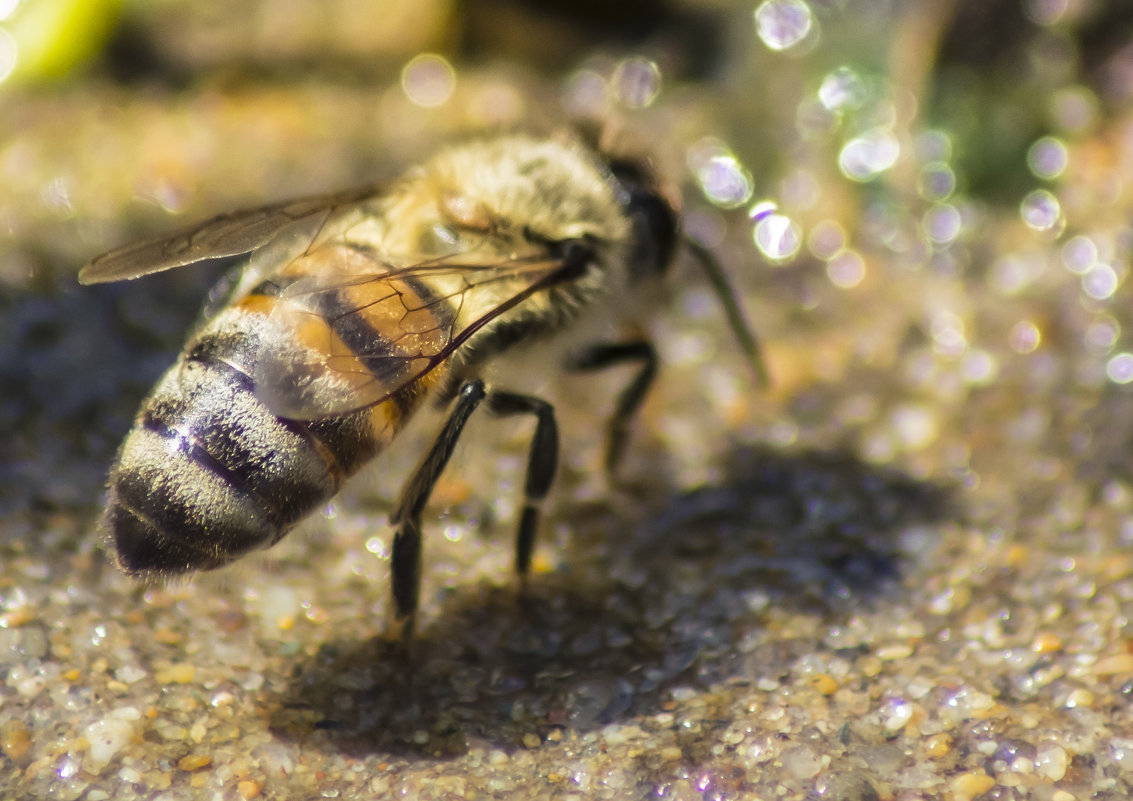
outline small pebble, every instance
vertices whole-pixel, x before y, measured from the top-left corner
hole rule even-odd
[[[191,741],[195,743],[202,743],[207,733],[207,728],[206,719],[200,719],[191,726],[188,733]]]
[[[869,678],[877,676],[882,671],[882,661],[875,656],[866,656],[861,660],[860,669],[863,675]]]
[[[245,779],[237,783],[237,790],[241,796],[248,801],[257,798],[260,794],[262,787],[260,783],[254,780]]]
[[[167,628],[160,628],[155,631],[151,635],[154,641],[164,644],[173,645],[178,645],[183,641],[184,637],[181,633]]]
[[[270,742],[261,746],[256,752],[260,760],[262,769],[269,775],[291,774],[296,768],[296,762],[292,751],[282,744],[275,742]]]
[[[1039,747],[1034,761],[1036,774],[1054,782],[1060,781],[1064,777],[1069,764],[1069,757],[1065,749],[1055,743],[1045,743]]]
[[[809,682],[814,689],[823,695],[829,696],[836,692],[839,686],[837,681],[827,673],[821,673],[809,678]]]
[[[107,717],[89,725],[83,734],[89,743],[85,767],[91,772],[97,773],[114,759],[117,754],[130,742],[134,735],[134,725],[127,720],[114,717]]]
[[[1033,761],[1025,757],[1020,757],[1011,762],[1010,769],[1013,773],[1022,774],[1032,774],[1034,771],[1034,765]]]
[[[1056,634],[1049,632],[1043,632],[1038,635],[1032,644],[1032,650],[1036,653],[1043,654],[1056,652],[1061,650],[1063,646],[1061,640]]]
[[[9,687],[13,688],[19,695],[29,699],[34,698],[44,690],[47,683],[45,677],[36,670],[31,670],[23,665],[15,665],[9,670],[6,681]]]
[[[0,628],[13,628],[21,626],[35,619],[34,610],[30,607],[21,607],[4,613],[0,617]]]
[[[1133,653],[1123,653],[1115,655],[1099,658],[1093,666],[1093,673],[1097,675],[1111,675],[1125,673],[1133,673]]]
[[[807,746],[796,746],[783,752],[780,758],[784,767],[795,779],[808,779],[817,775],[822,768],[822,758],[811,748]]]
[[[18,764],[22,763],[27,755],[31,744],[30,732],[22,721],[12,720],[5,723],[0,729],[0,750],[12,761]]]
[[[1077,688],[1069,693],[1064,703],[1065,708],[1088,708],[1093,706],[1095,700],[1095,696],[1092,692],[1083,688]]]
[[[190,754],[180,759],[177,764],[179,769],[183,771],[194,771],[211,764],[211,757],[204,754]]]
[[[160,685],[192,683],[195,675],[195,666],[188,663],[177,663],[157,671],[154,676],[155,681]]]
[[[953,739],[948,733],[940,733],[927,738],[925,742],[925,753],[929,758],[936,759],[946,756],[952,750]]]
[[[876,653],[877,657],[884,661],[892,661],[909,657],[913,653],[913,649],[911,645],[907,643],[898,643],[880,647]]]
[[[985,793],[992,789],[996,783],[995,778],[983,773],[967,773],[954,778],[950,784],[957,801],[967,801]]]
[[[148,675],[147,671],[135,665],[125,665],[115,671],[115,675],[116,679],[126,685],[132,684],[144,678]]]
[[[892,698],[883,703],[880,712],[883,727],[887,734],[891,735],[903,729],[913,717],[914,705],[901,698]]]

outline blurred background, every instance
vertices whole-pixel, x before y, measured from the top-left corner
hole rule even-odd
[[[1133,5],[1097,0],[574,0],[250,0],[0,0],[0,659],[4,664],[1,783],[65,798],[216,792],[221,797],[407,787],[442,767],[481,777],[498,750],[499,781],[527,797],[783,797],[1126,798],[1133,755],[1133,568],[1130,257],[1133,246]],[[686,235],[716,252],[740,291],[763,341],[773,385],[755,389],[706,284],[692,267],[678,272],[670,306],[651,323],[666,365],[626,466],[633,489],[612,493],[600,471],[596,431],[618,382],[560,404],[566,459],[542,557],[545,615],[531,631],[561,638],[494,652],[515,609],[492,590],[510,585],[508,542],[527,435],[493,428],[437,488],[438,541],[427,557],[423,672],[473,711],[453,724],[444,691],[402,687],[388,654],[368,639],[382,628],[388,559],[383,517],[414,454],[379,482],[345,498],[263,571],[211,589],[136,590],[104,564],[93,529],[107,469],[142,397],[174,357],[218,273],[205,265],[119,285],[79,288],[76,270],[99,252],[226,210],[389,179],[445,143],[487,130],[551,131],[583,122],[627,133],[683,191]],[[613,723],[669,739],[636,753]],[[533,678],[510,684],[536,658],[569,689]],[[216,628],[241,642],[240,655],[213,653]],[[601,732],[603,756],[563,744]],[[484,671],[452,678],[473,650]],[[460,786],[494,798],[489,777]]]

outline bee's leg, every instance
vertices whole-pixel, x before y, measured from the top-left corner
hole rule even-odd
[[[624,453],[629,431],[630,420],[641,405],[649,388],[655,379],[658,368],[658,359],[656,351],[652,343],[642,340],[622,343],[598,343],[590,346],[575,355],[568,364],[569,368],[581,371],[593,371],[629,362],[637,362],[641,365],[639,371],[619,395],[616,407],[609,423],[605,461],[605,469],[610,475],[614,473]]]
[[[475,379],[464,383],[457,392],[455,407],[429,451],[405,487],[391,520],[395,532],[391,556],[391,579],[396,615],[402,626],[402,635],[407,641],[412,635],[420,588],[422,539],[421,534],[421,515],[439,477],[450,458],[467,420],[487,394],[483,380]]]
[[[495,416],[508,416],[520,414],[534,414],[537,421],[529,453],[529,459],[526,473],[524,506],[517,533],[515,567],[522,580],[526,580],[532,557],[539,515],[539,508],[548,493],[558,465],[559,437],[553,406],[544,400],[530,396],[499,391],[494,391],[489,394],[487,402],[489,411]]]

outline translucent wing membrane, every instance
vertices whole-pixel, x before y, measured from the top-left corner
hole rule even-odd
[[[445,255],[429,257],[408,266],[394,266],[382,257],[381,236],[361,225],[352,236],[353,226],[375,213],[359,203],[382,198],[374,188],[368,188],[270,205],[260,209],[221,215],[154,240],[121,248],[93,260],[80,271],[79,280],[86,284],[130,279],[207,260],[252,253],[248,263],[215,312],[231,307],[234,314],[267,315],[265,327],[253,340],[250,367],[257,396],[278,416],[305,419],[339,416],[385,401],[443,363],[479,330],[533,294],[573,275],[559,249],[547,242],[526,242],[517,256],[512,245],[481,231],[447,232]]]
[[[255,372],[256,393],[275,414],[306,420],[341,415],[385,401],[450,358],[472,335],[531,295],[555,283],[563,261],[541,253],[535,256],[510,258],[491,263],[456,263],[454,258],[397,268],[375,262],[367,275],[330,275],[316,271],[289,284],[281,293],[271,312],[272,321],[287,341],[259,352]],[[323,249],[311,254],[311,258],[327,256]],[[332,256],[341,263],[342,254]]]
[[[91,261],[81,269],[78,277],[81,284],[94,284],[134,278],[203,261],[250,253],[268,242],[284,228],[302,221],[309,221],[313,232],[340,207],[376,195],[376,188],[368,187],[279,203],[255,209],[219,215],[153,239],[136,243],[114,250]]]

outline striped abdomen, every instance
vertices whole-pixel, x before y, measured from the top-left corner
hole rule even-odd
[[[126,572],[172,574],[216,568],[254,549],[273,545],[294,525],[333,496],[345,480],[381,450],[394,437],[420,403],[425,381],[410,383],[379,404],[338,417],[301,421],[277,417],[257,398],[253,378],[260,343],[290,336],[264,313],[271,300],[260,296],[261,304],[243,304],[220,312],[192,339],[176,365],[167,372],[144,403],[133,428],[125,440],[110,479],[110,497],[103,524],[114,540],[120,565]]]

